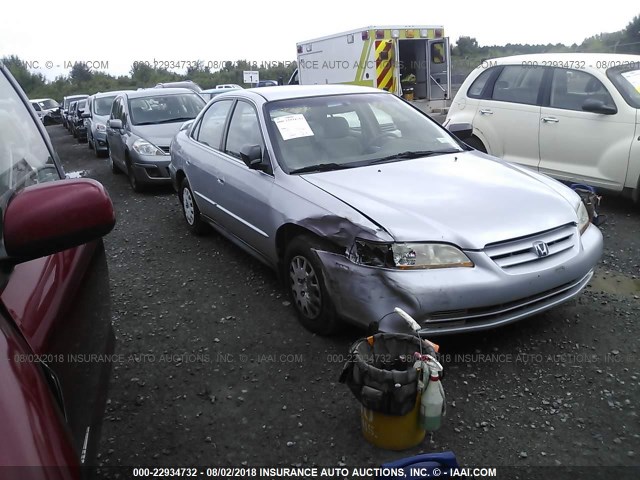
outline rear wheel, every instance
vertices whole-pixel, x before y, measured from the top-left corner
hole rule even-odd
[[[298,315],[299,320],[306,329],[321,335],[329,335],[338,331],[342,325],[325,285],[325,277],[321,263],[312,249],[335,251],[335,247],[329,243],[311,235],[302,235],[293,239],[287,246],[284,263],[285,272],[284,276],[291,299]]]
[[[207,231],[207,224],[202,221],[199,209],[195,202],[193,193],[186,177],[182,181],[179,192],[179,198],[182,208],[184,218],[190,231],[197,235],[201,235]]]
[[[487,150],[485,146],[482,141],[478,138],[474,136],[473,136],[463,142],[467,143],[466,144],[479,151],[487,154]]]

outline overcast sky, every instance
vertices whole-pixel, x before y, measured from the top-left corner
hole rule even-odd
[[[134,60],[166,60],[214,62],[243,59],[251,61],[293,61],[296,56],[296,42],[371,25],[443,25],[453,44],[460,35],[475,37],[481,45],[514,43],[545,44],[549,43],[578,44],[587,36],[624,29],[640,9],[634,1],[608,0],[596,8],[584,1],[540,0],[521,2],[490,0],[425,1],[333,0],[251,0],[224,2],[122,0],[16,2],[5,5],[0,31],[0,57],[14,54],[27,61],[36,62],[49,79],[60,73],[68,73],[63,62],[88,61],[108,62],[110,74],[127,74]]]

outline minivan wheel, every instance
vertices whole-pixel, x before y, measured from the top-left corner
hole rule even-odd
[[[207,231],[207,225],[202,221],[199,209],[195,202],[193,193],[186,177],[182,181],[179,193],[179,198],[182,208],[184,218],[190,231],[197,235],[201,235]]]
[[[479,151],[487,154],[487,150],[485,146],[482,141],[478,138],[474,136],[473,136],[463,142],[467,143],[466,144]]]
[[[111,155],[110,150],[108,152],[108,158],[110,169],[113,174],[118,174],[122,173],[120,169],[114,162]]]
[[[129,183],[131,187],[134,192],[141,192],[142,188],[142,187],[137,179],[136,179],[133,168],[130,162],[128,162],[127,165],[127,172]]]
[[[338,331],[342,325],[325,285],[323,267],[312,249],[334,251],[334,247],[318,238],[308,235],[302,235],[293,239],[286,248],[284,263],[284,278],[293,304],[296,310],[300,323],[309,330],[320,335],[329,335]]]

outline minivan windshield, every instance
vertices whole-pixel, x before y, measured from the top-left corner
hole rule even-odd
[[[105,116],[110,114],[113,102],[117,95],[112,96],[95,98],[94,103],[94,114],[96,115]]]
[[[633,107],[640,109],[640,70],[637,63],[633,64],[624,64],[607,69],[607,75],[628,104]]]
[[[428,117],[412,108],[394,95],[385,93],[368,93],[309,97],[276,101],[266,104],[266,116],[270,121],[268,127],[275,144],[278,161],[287,173],[298,173],[331,170],[406,160],[463,151],[458,141]]]
[[[190,94],[184,94],[154,95],[156,96],[133,98],[129,99],[129,107],[131,119],[133,125],[146,125],[166,123],[181,122],[194,119],[205,105],[205,101],[198,95],[194,93]]]
[[[46,109],[51,109],[58,108],[59,106],[58,102],[52,99],[46,99],[39,102],[41,108]]]

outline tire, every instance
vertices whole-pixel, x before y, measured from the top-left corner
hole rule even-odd
[[[110,153],[110,150],[108,153],[108,158],[110,166],[111,172],[114,174],[120,174],[122,173],[119,167],[114,163]]]
[[[188,228],[193,233],[197,235],[201,235],[207,232],[208,226],[202,219],[199,209],[194,199],[194,196],[186,176],[182,181],[179,192],[179,199],[182,209],[184,218]]]
[[[487,150],[485,146],[481,140],[474,136],[473,136],[468,139],[463,142],[480,152],[487,153]]]
[[[129,183],[131,187],[134,192],[138,193],[142,191],[142,187],[141,185],[136,178],[134,172],[132,165],[128,162],[127,163],[127,175]]]
[[[332,335],[341,329],[342,325],[325,285],[323,268],[312,249],[335,251],[335,247],[329,243],[311,235],[300,235],[292,240],[287,246],[284,259],[284,278],[289,295],[296,311],[300,322],[305,328],[320,335]]]
[[[91,141],[90,135],[87,132],[87,143],[88,147],[90,150],[94,149],[93,145]]]

